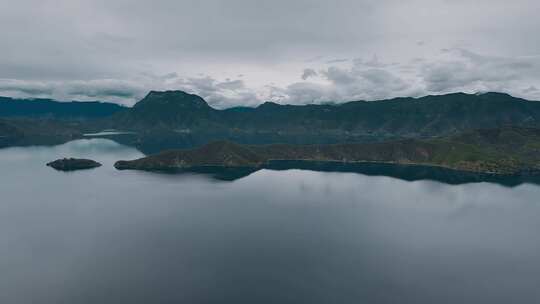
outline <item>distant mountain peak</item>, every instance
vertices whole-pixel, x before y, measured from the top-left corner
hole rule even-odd
[[[152,90],[145,96],[147,97],[166,96],[178,96],[193,95],[184,91],[178,90],[172,90],[160,91]]]
[[[188,128],[198,124],[204,124],[204,122],[215,110],[207,104],[205,100],[200,96],[177,90],[178,91],[151,91],[141,100],[134,105],[132,109],[122,114],[117,119],[122,124],[131,126],[136,125],[142,125],[154,128],[158,127],[163,128]]]
[[[485,91],[487,92],[478,92],[474,95],[488,97],[498,97],[513,98],[517,98],[507,93],[490,91]]]
[[[181,108],[211,108],[204,99],[198,95],[186,93],[186,92],[178,90],[169,90],[167,91],[150,91],[142,100],[135,104],[134,108],[157,106],[162,107],[173,106]]]
[[[275,102],[269,101],[267,101],[263,103],[258,106],[258,108],[266,108],[277,107],[281,106],[281,105]]]

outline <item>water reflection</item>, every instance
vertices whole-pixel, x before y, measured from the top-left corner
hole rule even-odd
[[[331,162],[296,161],[273,161],[262,168],[243,167],[233,168],[226,168],[218,166],[208,166],[191,168],[187,170],[179,170],[161,171],[157,174],[168,174],[175,175],[186,174],[190,175],[195,173],[209,176],[217,180],[228,181],[234,181],[248,176],[262,169],[285,171],[296,169],[323,172],[356,173],[369,176],[384,176],[391,177],[407,181],[423,181],[421,180],[433,181],[453,185],[484,182],[495,183],[509,187],[514,187],[525,183],[540,184],[540,176],[536,175],[495,175],[460,171],[439,167],[416,165],[404,165],[377,163],[353,163]]]
[[[0,151],[0,303],[516,303],[536,303],[540,298],[537,283],[540,272],[540,242],[536,235],[540,225],[539,187],[530,183],[511,188],[492,183],[476,183],[453,185],[432,181],[406,181],[390,177],[334,172],[262,170],[232,182],[220,182],[200,174],[168,175],[116,170],[111,166],[116,160],[140,157],[139,151],[104,140],[83,140],[52,148],[13,148]],[[87,157],[102,162],[104,167],[66,174],[45,167],[44,162],[64,156]]]

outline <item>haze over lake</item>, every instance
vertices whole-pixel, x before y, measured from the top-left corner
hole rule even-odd
[[[295,170],[282,171],[262,170],[232,182],[219,181],[203,175],[175,175],[115,170],[112,165],[116,160],[143,157],[137,150],[105,139],[77,140],[55,147],[0,148],[0,303],[428,303],[534,303],[540,300],[537,284],[540,273],[540,241],[537,236],[540,229],[540,186],[525,184],[512,188],[490,183],[451,185],[430,181],[410,182],[388,177]],[[56,172],[44,164],[63,156],[91,158],[104,164],[99,168],[68,173]]]

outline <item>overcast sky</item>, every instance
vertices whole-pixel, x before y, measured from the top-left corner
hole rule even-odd
[[[62,100],[102,100],[132,104],[151,90],[178,89],[202,95],[213,106],[222,108],[237,105],[255,105],[267,100],[296,104],[379,99],[400,96],[418,96],[459,91],[471,92],[500,91],[540,101],[540,19],[537,15],[540,10],[539,0],[287,0],[150,0],[0,0],[0,95],[22,97],[50,97]]]

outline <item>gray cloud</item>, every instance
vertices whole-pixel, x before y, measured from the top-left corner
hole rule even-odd
[[[540,22],[536,15],[540,5],[537,0],[479,0],[475,1],[421,0],[400,1],[392,0],[276,0],[271,2],[246,0],[164,0],[158,1],[128,0],[21,0],[0,2],[0,94],[29,97],[51,97],[64,100],[79,99],[85,100],[100,99],[131,104],[151,89],[183,89],[200,94],[215,106],[252,105],[268,100],[295,103],[373,99],[457,91],[500,90],[527,98],[540,99],[540,67],[538,63],[540,41],[529,37],[536,37]]]
[[[111,101],[130,105],[132,100],[142,97],[146,93],[146,88],[138,83],[113,79],[104,79],[84,81],[42,81],[24,80],[0,79],[0,94],[10,96],[25,98],[52,98],[60,100],[98,100]]]
[[[321,67],[319,71],[309,68],[304,69],[301,76],[303,82],[293,82],[285,86],[267,85],[261,88],[247,86],[245,80],[227,78],[220,80],[211,76],[182,77],[175,73],[168,73],[161,75],[145,74],[131,80],[105,79],[62,81],[47,81],[0,79],[0,94],[21,97],[48,97],[63,100],[103,100],[131,104],[153,89],[180,89],[203,96],[213,107],[222,108],[238,105],[254,106],[267,100],[292,104],[338,102],[354,100],[373,100],[404,96],[417,96],[462,91],[471,93],[489,91],[503,91],[518,96],[533,99],[540,99],[540,92],[537,88],[537,84],[540,79],[540,56],[513,57],[489,56],[459,48],[442,50],[435,59],[413,58],[402,64],[388,64],[375,57],[367,61],[357,59],[345,65]]]
[[[245,87],[243,80],[234,80],[226,79],[226,81],[219,83],[216,86],[219,88],[227,90],[237,90],[244,89]]]
[[[540,56],[512,57],[488,56],[479,54],[463,49],[443,50],[444,57],[434,61],[423,64],[419,72],[421,77],[425,83],[427,92],[473,91],[488,91],[492,90],[501,91],[507,91],[518,95],[524,91],[519,89],[524,86],[529,87],[540,80]],[[534,93],[528,97],[538,97]],[[529,91],[531,94],[535,91]]]
[[[322,83],[308,82],[296,83],[281,89],[273,88],[278,94],[272,95],[275,100],[285,103],[318,103],[331,101],[338,102],[353,100],[373,100],[404,96],[411,96],[415,97],[430,94],[439,94],[460,91],[472,93],[490,91],[498,91],[507,92],[517,96],[534,99],[540,99],[540,92],[534,84],[540,82],[540,56],[511,57],[493,56],[484,55],[460,48],[444,49],[433,59],[414,58],[403,64],[397,63],[385,63],[374,56],[369,60],[355,59],[349,67],[330,66],[321,70],[318,74],[324,76],[326,81]]]
[[[523,90],[524,95],[525,94],[532,93],[536,93],[540,90],[538,88],[534,86],[531,86]]]
[[[317,102],[338,102],[354,100],[368,100],[381,99],[395,96],[419,94],[411,90],[412,84],[401,78],[398,74],[387,68],[389,65],[380,63],[376,60],[367,63],[360,60],[355,60],[353,64],[347,68],[332,66],[321,70],[319,73],[325,77],[326,83],[321,84],[313,83],[297,83],[289,86],[282,92],[285,96],[284,101],[292,103]],[[377,61],[377,65],[372,63]],[[374,65],[379,68],[373,68]]]
[[[354,84],[357,80],[357,73],[337,67],[330,67],[327,69],[320,72],[329,80],[333,83],[339,86],[342,85],[347,85]]]
[[[315,70],[310,68],[305,68],[301,77],[303,80],[307,80],[308,78],[317,76],[318,75],[316,71]]]
[[[237,105],[256,105],[260,102],[260,98],[255,91],[246,87],[243,80],[238,79],[236,80],[227,79],[224,81],[219,81],[209,76],[183,79],[181,78],[177,79],[174,86],[183,90],[197,94],[204,98],[209,104],[217,108],[224,108]]]
[[[326,61],[327,64],[332,64],[339,63],[348,62],[349,60],[350,59],[342,58],[337,58],[339,59],[334,59]]]
[[[129,81],[114,79],[105,79],[82,81],[27,81],[7,79],[0,79],[0,95],[12,96],[22,98],[52,98],[60,100],[79,100],[84,101],[95,100],[110,101],[130,105],[143,97],[150,90],[158,90],[179,89],[200,95],[208,101],[213,107],[222,108],[234,105],[257,105],[261,99],[254,90],[247,88],[242,80],[235,80],[227,79],[223,81],[219,81],[209,76],[182,78],[173,73],[162,76],[152,76],[148,74],[146,78]]]

